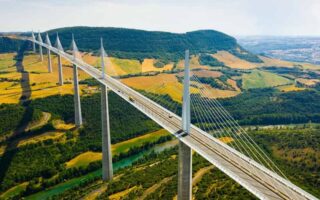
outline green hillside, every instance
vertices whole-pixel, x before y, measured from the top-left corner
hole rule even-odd
[[[243,74],[243,77],[242,88],[247,89],[256,88],[260,88],[271,87],[289,84],[293,82],[292,81],[288,79],[278,75],[268,72],[257,70],[253,70],[251,73],[247,74]]]
[[[190,49],[191,53],[213,53],[220,50],[225,50],[234,54],[245,55],[244,58],[252,61],[261,62],[258,57],[242,49],[237,43],[236,39],[223,33],[212,30],[202,30],[189,32],[180,34],[176,33],[153,31],[148,31],[132,29],[103,27],[71,27],[67,28],[61,28],[48,31],[50,37],[52,41],[55,41],[57,31],[59,33],[60,39],[65,48],[70,48],[71,35],[74,34],[79,49],[83,51],[97,51],[100,47],[100,37],[103,37],[105,47],[108,53],[113,56],[125,58],[133,58],[141,60],[144,58],[160,58],[164,60],[177,60],[183,58],[185,49]],[[242,52],[238,52],[240,48]]]
[[[1,36],[0,34],[0,53],[1,53],[17,52],[18,51],[20,47],[24,42],[20,40],[7,37]]]

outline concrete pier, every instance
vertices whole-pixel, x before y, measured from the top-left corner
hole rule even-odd
[[[111,145],[110,129],[109,120],[108,98],[108,96],[107,87],[103,84],[101,87],[101,109],[102,129],[102,178],[104,181],[108,181],[112,180],[113,176],[112,158]]]
[[[62,66],[61,55],[59,54],[57,55],[58,61],[58,66],[59,80],[59,85],[62,86],[64,84],[63,79],[63,73]]]
[[[41,63],[43,60],[43,54],[42,47],[43,46],[39,45],[39,49],[40,59]],[[38,34],[38,41],[42,43],[43,42],[42,38],[40,34],[40,31]]]
[[[78,75],[78,67],[75,65],[73,65],[73,71],[74,89],[74,103],[75,119],[75,123],[77,127],[80,127],[82,124],[82,116],[81,109],[80,94],[79,90]]]
[[[110,127],[109,118],[108,97],[107,87],[106,86],[102,84],[101,87],[101,109],[102,131],[102,178],[104,181],[108,181],[112,180],[113,174],[112,157],[111,146]],[[105,71],[104,52],[103,41],[101,37],[101,61],[102,75],[102,79],[106,78],[105,77]]]
[[[179,141],[179,152],[178,175],[178,200],[191,200],[192,196],[192,152],[191,148],[183,143],[184,142]]]
[[[51,73],[52,71],[52,64],[51,57],[51,53],[49,49],[47,49],[48,61],[48,72]],[[48,32],[46,35],[46,40],[45,40],[47,45],[51,47],[52,46],[51,43],[50,39],[48,35]]]
[[[48,72],[51,73],[52,73],[52,64],[51,57],[51,53],[49,49],[47,49],[48,61]]]
[[[32,30],[32,35],[33,43],[32,41],[33,52],[36,53],[36,50],[35,39],[36,41],[34,33]]]
[[[191,200],[192,196],[192,152],[190,147],[186,145],[181,141],[179,141],[179,146],[178,181],[178,200]],[[189,134],[190,132],[190,125],[191,121],[190,116],[190,90],[189,88],[190,84],[190,80],[189,57],[189,49],[185,53],[185,60],[184,83],[183,95],[182,116],[182,130]]]

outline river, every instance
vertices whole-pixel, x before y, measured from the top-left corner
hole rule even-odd
[[[27,200],[46,199],[53,196],[53,195],[57,195],[65,191],[74,187],[78,186],[79,184],[80,183],[98,176],[102,176],[102,170],[100,169],[95,171],[94,171],[87,174],[83,176],[71,179],[65,182],[61,183],[43,191],[36,193],[25,198]],[[173,147],[177,145],[179,140],[175,139],[161,144],[157,144],[157,145],[150,149],[131,156],[114,163],[113,162],[113,167],[114,171],[116,171],[122,168],[130,166],[136,161],[151,153],[153,151],[157,153],[161,152],[165,150]]]

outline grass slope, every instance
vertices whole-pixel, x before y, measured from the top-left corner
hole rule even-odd
[[[127,152],[131,148],[141,146],[145,143],[148,142],[153,142],[157,141],[160,137],[169,135],[169,134],[166,130],[162,129],[157,131],[153,132],[131,139],[112,145],[112,151],[113,155],[118,155],[121,153]],[[83,166],[87,166],[92,162],[96,161],[101,160],[102,156],[102,153],[98,152],[87,151],[79,155],[67,162],[66,163],[66,168],[79,167]]]
[[[286,85],[292,83],[292,81],[288,79],[272,73],[259,70],[253,70],[251,73],[247,74],[243,74],[243,78],[242,87],[245,89],[258,88],[273,87],[282,85]]]

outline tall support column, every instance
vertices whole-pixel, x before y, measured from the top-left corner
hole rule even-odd
[[[39,48],[40,60],[42,63],[43,59],[43,54],[42,47],[39,43]],[[40,34],[40,31],[38,34],[38,41],[41,43],[43,43],[42,38]]]
[[[102,75],[102,79],[106,78],[105,77],[105,68],[104,57],[105,51],[103,45],[103,40],[101,37],[101,51],[100,49],[101,53],[101,63]]]
[[[82,114],[81,109],[80,96],[78,78],[78,69],[77,65],[73,65],[73,69],[74,87],[74,97],[75,115],[75,123],[77,127],[80,127],[82,124]],[[76,45],[73,35],[72,36],[72,43],[73,55],[73,59],[76,59],[77,48]]]
[[[58,67],[59,81],[59,85],[62,86],[64,84],[63,79],[63,72],[62,68],[61,55],[59,54],[57,54],[58,62]],[[55,47],[59,50],[57,51],[62,51],[62,52],[64,51],[59,38],[58,34],[57,32],[56,38],[56,42]]]
[[[105,85],[101,85],[101,108],[102,130],[102,178],[105,182],[106,181],[112,180],[113,174],[112,157],[111,146],[110,127],[109,118],[108,99],[108,95],[107,88]],[[101,61],[102,75],[102,79],[106,78],[105,77],[105,71],[104,54],[103,41],[101,37]]]
[[[59,79],[59,85],[62,86],[64,84],[63,79],[63,73],[62,66],[61,55],[59,54],[57,55],[58,61],[58,65]]]
[[[80,96],[78,80],[78,67],[75,65],[73,65],[73,71],[74,89],[74,103],[75,119],[75,123],[77,127],[80,127],[82,124],[82,118],[81,107]]]
[[[101,87],[101,109],[102,129],[102,178],[104,181],[108,181],[112,180],[113,174],[112,158],[111,147],[111,141],[110,132],[109,119],[108,98],[107,86],[103,85]]]
[[[48,61],[48,72],[51,73],[52,72],[52,68],[51,55],[50,49],[47,49]],[[49,38],[48,33],[46,35],[46,43],[50,48],[52,46]]]
[[[48,72],[51,73],[52,73],[52,66],[51,57],[51,53],[49,49],[47,49],[48,61]]]
[[[179,141],[179,146],[178,181],[178,200],[191,200],[192,196],[192,151],[190,147],[185,144],[181,141]],[[190,115],[190,90],[189,88],[190,84],[190,80],[189,57],[189,50],[186,50],[185,55],[185,59],[184,82],[183,96],[182,115],[182,130],[189,134],[190,132],[190,122],[191,124]]]
[[[35,38],[34,32],[32,30],[32,37],[33,41],[32,42],[33,52],[36,53],[36,49],[35,42],[36,39]]]

